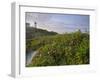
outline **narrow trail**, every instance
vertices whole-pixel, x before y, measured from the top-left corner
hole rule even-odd
[[[33,51],[31,52],[26,54],[26,65],[29,65],[31,62],[33,58],[37,53],[37,51]]]

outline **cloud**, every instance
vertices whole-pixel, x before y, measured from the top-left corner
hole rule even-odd
[[[72,32],[77,30],[78,29],[82,30],[83,31],[87,30],[88,32],[89,30],[89,16],[87,15],[80,15],[68,14],[64,15],[66,14],[58,14],[44,13],[38,13],[30,12],[32,13],[28,12],[26,14],[26,22],[30,22],[28,23],[32,24],[30,25],[34,27],[34,22],[37,22],[37,27],[40,28],[45,29],[49,31],[54,31],[59,33]]]

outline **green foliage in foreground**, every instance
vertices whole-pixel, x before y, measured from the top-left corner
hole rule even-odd
[[[64,65],[72,65],[85,64],[89,64],[89,34],[87,33],[82,33],[79,31],[78,31],[74,33],[64,34],[59,34],[51,36],[46,36],[32,39],[27,42],[27,46],[25,47],[29,48],[29,45],[32,50],[36,50],[38,51],[37,55],[33,58],[31,64],[27,66],[49,66]],[[29,43],[30,41],[30,44],[28,44]]]

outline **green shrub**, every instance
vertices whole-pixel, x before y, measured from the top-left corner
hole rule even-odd
[[[70,65],[85,64],[89,64],[89,34],[87,33],[82,33],[79,31],[76,32],[67,34],[68,33],[64,34],[59,34],[51,36],[45,36],[37,38],[35,38],[32,40],[30,40],[31,46],[30,48],[34,49],[32,50],[37,50],[38,52],[34,58],[32,60],[31,64],[28,66],[51,66],[55,65],[53,66],[60,65]],[[30,45],[26,45],[27,47]]]

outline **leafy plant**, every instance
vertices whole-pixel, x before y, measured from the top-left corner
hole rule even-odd
[[[27,48],[27,52],[30,49],[34,51],[38,51],[38,52],[34,58],[32,60],[31,64],[27,66],[51,66],[55,65],[53,66],[60,65],[72,65],[85,64],[89,64],[89,34],[87,33],[82,33],[79,29],[79,31],[71,33],[62,34],[58,34],[45,36],[39,37],[41,36],[31,39],[32,40],[27,40],[26,46]]]

